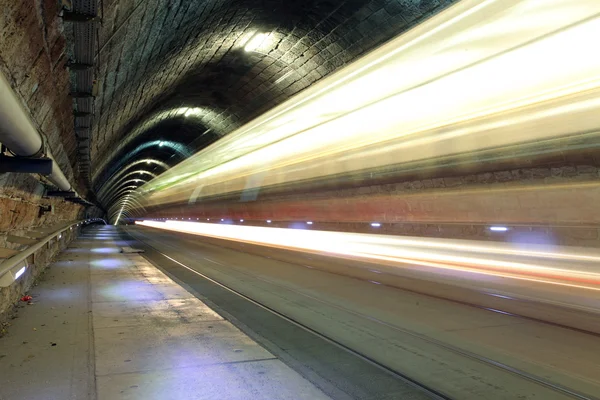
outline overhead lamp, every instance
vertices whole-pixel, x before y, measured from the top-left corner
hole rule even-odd
[[[267,37],[267,34],[263,33],[257,33],[250,39],[244,48],[245,52],[251,52],[257,50],[263,43]]]

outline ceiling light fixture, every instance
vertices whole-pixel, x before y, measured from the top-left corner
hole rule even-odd
[[[257,33],[250,39],[244,48],[245,51],[248,52],[256,51],[259,47],[260,48],[263,43],[267,37],[267,34],[263,33]]]

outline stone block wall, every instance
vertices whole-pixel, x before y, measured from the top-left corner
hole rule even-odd
[[[44,186],[32,176],[20,174],[0,174],[0,247],[15,249],[22,248],[18,245],[7,241],[7,235],[27,236],[27,232],[42,228],[46,228],[83,218],[83,206],[68,202],[61,198],[43,198]],[[51,212],[40,213],[41,207],[53,206]]]
[[[45,135],[53,154],[69,181],[75,181],[76,143],[74,131],[72,98],[68,95],[70,91],[69,74],[65,66],[68,59],[66,52],[66,42],[63,23],[59,16],[59,2],[52,0],[34,0],[22,1],[0,0],[0,62],[0,70],[10,83],[38,130]]]
[[[45,136],[47,143],[60,167],[73,185],[78,185],[79,177],[76,172],[76,140],[74,132],[72,99],[69,95],[70,87],[68,70],[64,67],[67,61],[64,26],[59,16],[59,2],[55,0],[32,0],[24,1],[0,0],[0,70],[11,85],[38,131]],[[0,246],[13,248],[5,239],[8,233],[19,235],[28,230],[55,225],[62,221],[69,221],[78,219],[82,212],[82,206],[55,198],[43,198],[44,187],[34,175],[5,173],[0,175]],[[40,206],[53,205],[53,212],[39,215]],[[83,188],[78,188],[79,193],[83,193]]]

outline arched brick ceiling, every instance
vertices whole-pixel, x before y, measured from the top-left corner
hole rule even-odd
[[[99,91],[95,106],[92,147],[93,179],[97,191],[102,186],[110,166],[144,141],[161,139],[182,142],[195,151],[297,93],[367,51],[402,32],[457,0],[171,0],[104,0],[104,16],[99,38],[98,66]],[[257,51],[245,52],[244,45],[256,33],[269,34]],[[201,140],[208,131],[212,139]],[[148,150],[139,154],[148,157]]]

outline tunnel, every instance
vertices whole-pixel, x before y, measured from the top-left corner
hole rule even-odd
[[[600,399],[600,55],[595,48],[600,32],[600,2],[593,0],[0,0],[0,400],[35,399],[179,399],[502,400]]]

